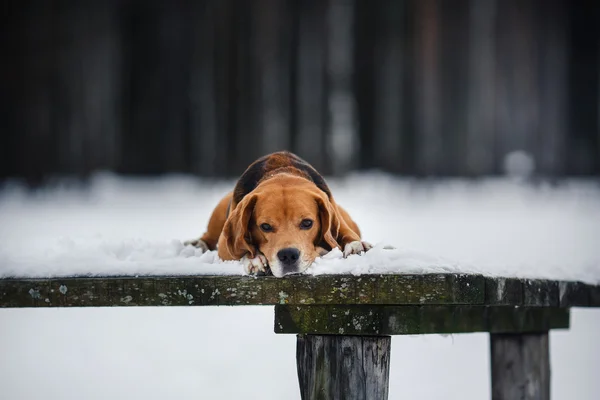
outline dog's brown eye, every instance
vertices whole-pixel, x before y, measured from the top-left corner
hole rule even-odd
[[[261,230],[263,230],[265,232],[271,232],[273,230],[272,226],[266,223],[264,223],[260,225]]]
[[[309,219],[305,219],[303,220],[302,220],[300,225],[302,229],[308,229],[312,227],[313,223],[313,221]]]

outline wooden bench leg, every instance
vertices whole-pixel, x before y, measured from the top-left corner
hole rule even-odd
[[[341,399],[348,400],[388,400],[390,351],[391,347],[391,336],[355,336],[321,335],[297,335],[297,368],[302,400],[314,400],[318,399],[329,400]]]
[[[530,334],[490,334],[492,386],[492,400],[511,400],[515,399],[528,400],[550,400],[550,373],[549,350],[549,339],[548,332]]]

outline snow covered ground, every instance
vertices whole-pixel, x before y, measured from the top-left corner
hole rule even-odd
[[[0,399],[166,399],[182,397],[209,399],[298,399],[295,365],[295,336],[272,334],[272,307],[186,308],[9,309],[0,311]],[[503,180],[487,180],[483,182],[447,181],[431,185],[374,174],[364,174],[330,182],[336,198],[360,224],[365,239],[379,245],[373,252],[343,260],[333,255],[317,261],[310,273],[475,272],[491,275],[542,277],[600,282],[600,187],[595,183],[574,181],[555,187],[545,185],[533,187]],[[0,276],[26,276],[134,274],[241,274],[239,263],[219,263],[213,252],[202,255],[182,246],[180,241],[200,235],[215,204],[233,182],[211,182],[176,176],[159,180],[122,179],[109,175],[98,175],[86,190],[66,186],[29,195],[14,185],[0,190]],[[489,399],[488,337],[484,334],[393,337],[390,399]],[[553,399],[595,399],[600,387],[596,372],[600,369],[600,310],[573,310],[571,330],[551,333]],[[383,250],[385,244],[394,245],[398,250]]]
[[[350,213],[362,229],[364,238],[377,246],[372,252],[343,260],[340,253],[331,254],[316,262],[310,273],[376,273],[473,272],[496,275],[558,278],[600,283],[600,185],[587,182],[571,182],[555,188],[546,185],[534,188],[503,180],[475,184],[462,181],[450,181],[432,185],[395,179],[383,175],[363,174],[330,183],[335,197]],[[239,262],[221,263],[214,252],[203,254],[182,245],[182,241],[202,234],[215,204],[232,187],[233,182],[210,183],[182,177],[148,181],[116,178],[110,175],[99,175],[85,191],[66,188],[42,191],[32,197],[15,187],[0,192],[0,276],[120,275],[169,274],[242,274]],[[397,250],[384,250],[385,244],[395,246]]]

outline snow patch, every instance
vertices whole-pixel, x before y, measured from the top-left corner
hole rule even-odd
[[[345,258],[338,248],[317,260],[305,273],[314,275],[331,274],[377,274],[476,273],[495,276],[579,280],[591,283],[600,283],[600,247],[596,244],[600,233],[600,189],[596,182],[571,180],[555,186],[544,184],[535,186],[504,179],[489,179],[476,182],[453,180],[430,183],[394,178],[380,174],[361,174],[329,182],[337,201],[350,213],[360,226],[365,240],[376,245],[366,253]],[[222,262],[215,251],[203,252],[182,242],[198,237],[204,230],[214,206],[231,187],[231,181],[213,183],[181,177],[150,180],[118,178],[107,174],[95,177],[89,186],[83,189],[47,188],[29,194],[16,186],[7,186],[0,195],[0,277],[129,276],[164,275],[244,275],[241,262]]]

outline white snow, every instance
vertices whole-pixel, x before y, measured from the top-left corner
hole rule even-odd
[[[299,398],[295,361],[295,336],[273,334],[273,307],[136,307],[106,308],[0,309],[0,399],[98,400],[167,399],[173,398],[291,400]],[[379,245],[369,253],[343,260],[337,251],[316,262],[310,273],[383,273],[399,267],[402,273],[455,271],[600,281],[600,189],[591,183],[573,181],[559,187],[528,187],[515,182],[490,180],[477,184],[455,181],[429,185],[377,175],[364,174],[333,182],[334,194],[358,221],[366,239]],[[87,191],[66,188],[42,191],[31,197],[15,186],[0,192],[0,276],[44,276],[78,274],[103,274],[242,273],[239,263],[217,263],[213,253],[199,255],[179,243],[202,233],[213,206],[233,182],[209,182],[180,177],[143,181],[99,175]],[[390,399],[446,399],[477,400],[490,398],[489,343],[486,333],[392,337]],[[600,389],[597,373],[600,368],[600,310],[572,310],[571,330],[551,332],[552,399],[595,400]],[[397,250],[383,250],[385,244],[396,246]]]
[[[10,400],[55,400],[220,399],[299,400],[295,360],[295,335],[277,335],[273,333],[273,307],[243,307],[167,307],[28,309],[0,309],[0,398]],[[396,336],[392,338],[389,400],[415,399],[422,400],[481,400],[490,398],[489,343],[487,334]],[[597,339],[600,328],[600,311],[575,309],[572,313],[571,330],[550,333],[553,400],[596,400],[600,385],[597,375],[600,365],[600,345]]]
[[[507,180],[488,180],[478,183],[457,180],[428,184],[373,174],[364,174],[330,182],[335,196],[359,224],[365,240],[375,244],[375,248],[363,255],[344,258],[338,250],[315,262],[308,272],[315,275],[338,273],[364,274],[456,272],[523,277],[580,280],[592,283],[600,282],[600,187],[592,182],[570,181],[557,187],[542,185],[535,187]],[[240,275],[244,270],[239,262],[221,262],[215,252],[203,253],[181,242],[201,235],[216,203],[232,186],[233,182],[210,182],[184,177],[173,177],[156,180],[123,179],[103,173],[94,178],[88,189],[64,187],[44,190],[29,196],[19,187],[7,187],[0,194],[0,276],[39,277],[79,275],[172,275],[179,274]]]

